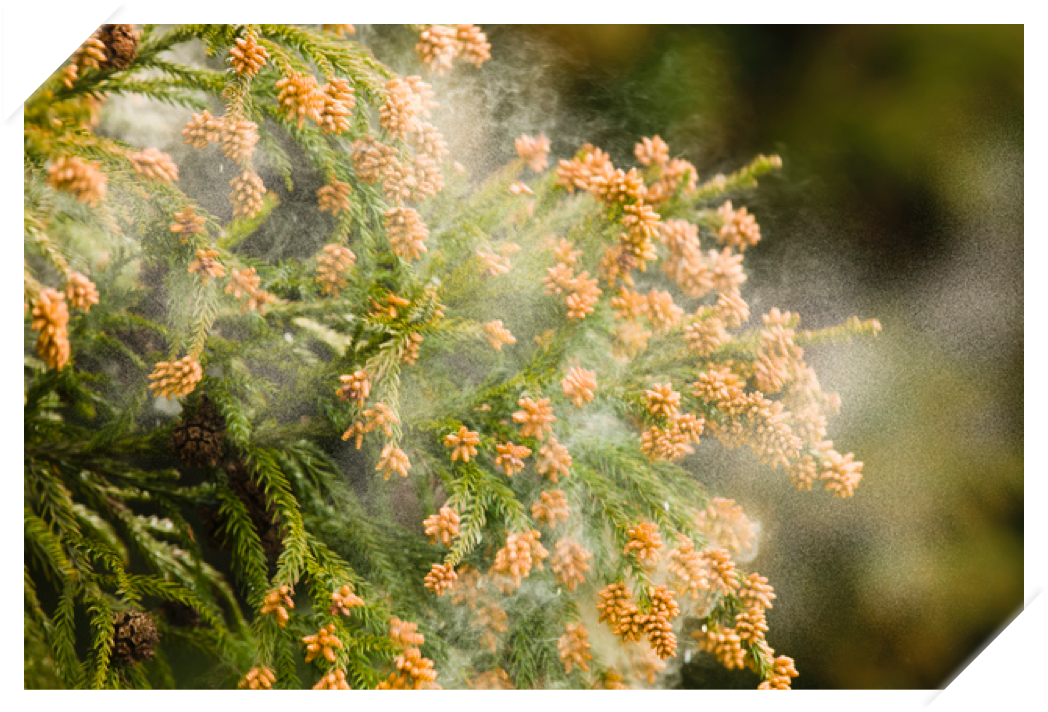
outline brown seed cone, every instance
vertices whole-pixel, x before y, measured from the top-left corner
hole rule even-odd
[[[140,35],[132,24],[105,24],[98,29],[94,36],[104,44],[107,59],[99,64],[101,69],[126,69],[137,55],[137,49]]]
[[[114,660],[126,665],[132,665],[153,657],[158,639],[158,634],[156,626],[152,618],[148,613],[137,611],[127,611],[113,614],[114,631],[113,644],[113,656]]]
[[[225,434],[224,420],[208,397],[204,394],[194,412],[189,416],[184,410],[182,419],[172,432],[171,446],[185,465],[195,467],[216,466],[225,454],[224,438]]]

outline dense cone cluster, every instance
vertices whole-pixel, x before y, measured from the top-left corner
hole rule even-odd
[[[430,538],[430,543],[435,544],[439,541],[445,546],[450,546],[452,538],[460,534],[460,517],[452,508],[445,506],[440,509],[438,514],[431,515],[423,521],[425,532]]]
[[[489,344],[497,351],[501,351],[503,345],[512,344],[516,343],[516,339],[508,329],[503,324],[502,320],[495,320],[484,324]]]
[[[266,63],[269,56],[268,51],[259,44],[254,33],[249,32],[243,37],[235,39],[235,46],[230,49],[230,63],[239,76],[254,77]]]
[[[218,261],[219,251],[212,249],[207,250],[197,249],[195,259],[188,265],[188,272],[192,274],[198,274],[204,284],[207,284],[210,279],[225,276],[225,267]]]
[[[511,442],[496,445],[496,450],[498,454],[495,460],[495,465],[503,470],[506,475],[510,477],[519,472],[526,466],[522,458],[528,457],[532,452],[531,448],[521,445],[517,445]]]
[[[306,646],[306,653],[305,662],[309,663],[319,657],[323,657],[329,662],[334,663],[336,659],[335,649],[341,650],[343,646],[342,642],[335,634],[337,626],[333,623],[320,629],[317,634],[302,637],[302,641]]]
[[[423,253],[427,252],[425,241],[429,235],[428,229],[421,219],[417,211],[411,208],[397,207],[388,210],[383,218],[388,238],[392,251],[401,258],[408,261],[419,259]]]
[[[252,171],[248,170],[229,181],[232,191],[230,195],[230,203],[233,208],[234,217],[253,217],[263,210],[264,204],[263,200],[267,190],[263,184],[261,178]]]
[[[728,556],[727,563],[721,555],[707,555],[707,551],[697,551],[693,542],[685,536],[678,534],[678,547],[669,552],[669,560],[668,571],[677,583],[677,590],[681,593],[690,593],[693,599],[703,598],[716,587],[720,592],[725,593],[734,589],[733,564]],[[716,579],[716,583],[711,580],[711,576]],[[715,562],[720,568],[714,567]]]
[[[594,658],[589,651],[591,646],[588,640],[588,632],[582,623],[566,623],[564,634],[558,639],[558,651],[559,657],[565,668],[565,674],[569,676],[575,667],[583,671],[589,671],[589,661]]]
[[[656,418],[671,418],[676,415],[681,401],[681,394],[673,390],[671,383],[656,383],[650,390],[644,391],[647,398],[646,406],[650,414]]]
[[[336,392],[341,400],[350,400],[355,401],[359,408],[363,408],[371,390],[371,381],[366,371],[362,370],[357,370],[350,374],[344,374],[340,376],[341,385]]]
[[[355,262],[356,257],[352,251],[341,245],[332,243],[324,246],[317,259],[316,280],[320,288],[321,294],[337,296],[348,283],[345,273]]]
[[[98,163],[85,160],[76,156],[61,156],[49,167],[48,182],[54,189],[70,193],[79,200],[94,207],[106,198],[108,180],[106,176],[100,169]]]
[[[394,473],[406,478],[411,466],[410,462],[406,454],[400,448],[388,443],[383,449],[375,469],[382,474],[384,479],[389,480]]]
[[[598,599],[596,606],[599,613],[599,622],[607,622],[614,633],[627,641],[638,641],[644,631],[644,624],[645,618],[636,604],[633,600],[632,595],[625,583],[614,583],[607,586],[598,593]]]
[[[349,616],[352,612],[352,608],[363,606],[365,601],[354,593],[348,584],[344,584],[336,591],[331,594],[332,603],[330,609],[331,615],[340,615]]]
[[[318,124],[322,123],[322,116],[326,101],[326,95],[320,88],[315,77],[310,74],[302,74],[292,70],[286,72],[283,77],[276,82],[275,86],[279,93],[277,99],[278,103],[286,121],[295,124],[301,131],[307,118]]]
[[[264,598],[262,606],[258,612],[262,615],[272,614],[278,624],[281,628],[285,627],[290,618],[288,609],[294,609],[294,603],[291,597],[293,592],[290,586],[282,585],[276,589],[269,591]]]
[[[148,148],[131,154],[130,158],[133,167],[137,172],[150,179],[165,183],[171,183],[178,180],[178,168],[169,155],[153,148]]]
[[[320,88],[325,97],[325,103],[321,115],[320,125],[323,133],[340,135],[351,127],[351,116],[356,103],[354,90],[349,84],[348,80],[341,78],[332,78]]]
[[[404,621],[394,616],[391,619],[389,625],[389,638],[396,645],[405,650],[414,647],[418,647],[424,644],[425,640],[424,636],[417,632],[417,624],[412,622]]]
[[[676,637],[672,631],[673,625],[672,621],[680,612],[680,608],[670,591],[664,586],[650,586],[648,593],[651,604],[648,612],[644,618],[644,628],[653,649],[659,657],[664,660],[676,654],[677,642]]]
[[[181,132],[185,139],[185,143],[197,149],[205,149],[211,143],[220,142],[224,121],[216,118],[209,111],[205,110],[198,114],[193,114]]]
[[[206,232],[206,217],[196,214],[194,205],[191,204],[186,206],[183,210],[174,214],[175,222],[170,225],[169,230],[180,237],[182,242],[186,242],[193,234],[201,234]]]
[[[738,210],[733,210],[731,201],[726,201],[716,213],[723,223],[716,235],[719,243],[737,250],[742,253],[749,247],[755,246],[760,240],[760,230],[753,215],[748,214],[747,210],[744,206]]]
[[[86,275],[78,272],[68,272],[66,278],[64,292],[69,305],[86,313],[90,311],[91,306],[99,304],[99,294],[95,285]]]
[[[441,687],[436,683],[437,673],[432,660],[422,655],[421,647],[425,642],[425,638],[419,633],[417,624],[401,620],[394,616],[389,623],[389,639],[400,651],[393,661],[394,669],[387,678],[380,682],[376,690],[437,690]]]
[[[422,656],[421,651],[417,648],[409,648],[393,660],[396,670],[385,680],[378,685],[378,689],[439,689],[435,682],[437,674],[432,660]]]
[[[204,149],[211,143],[220,144],[225,157],[232,159],[247,169],[248,161],[253,154],[259,138],[256,124],[249,120],[232,116],[214,117],[206,110],[198,114],[194,114],[183,129],[182,134],[185,138],[185,143],[199,149]]]
[[[402,78],[395,77],[386,83],[386,101],[380,108],[380,123],[392,139],[405,139],[409,133],[413,133],[419,130],[423,118],[428,118],[431,114],[431,110],[437,107],[431,87],[415,75]]]
[[[452,449],[451,458],[453,462],[460,459],[464,462],[468,462],[477,455],[477,447],[480,443],[480,437],[478,432],[470,431],[463,425],[456,433],[448,434],[445,438],[444,442],[445,446]]]
[[[746,652],[742,647],[742,641],[736,632],[731,628],[724,628],[714,625],[706,625],[702,630],[693,632],[692,637],[696,642],[700,651],[712,654],[720,664],[729,670],[742,669],[746,663]]]
[[[730,340],[724,321],[720,318],[704,310],[688,322],[684,330],[684,337],[689,350],[698,356],[708,356]]]
[[[783,690],[791,688],[791,679],[798,676],[793,659],[787,656],[779,656],[774,659],[773,674],[759,685],[759,689],[766,689]]]
[[[752,547],[756,534],[753,525],[745,515],[741,506],[736,505],[734,500],[713,497],[706,509],[696,516],[696,524],[706,535],[711,547],[726,549],[735,554],[748,550]]]
[[[536,463],[536,469],[538,473],[546,476],[554,483],[558,483],[560,476],[569,476],[573,460],[567,448],[560,443],[556,439],[551,437],[547,443],[540,447]]]
[[[37,352],[50,369],[58,370],[64,367],[70,356],[70,348],[67,329],[69,315],[64,296],[56,290],[48,288],[40,291],[33,304],[31,328],[39,332],[36,347]]]
[[[533,172],[540,173],[546,169],[548,164],[548,155],[550,151],[550,141],[543,133],[536,137],[523,134],[515,140],[515,148],[518,154],[528,165]]]
[[[320,680],[314,685],[312,689],[317,690],[347,690],[351,689],[347,681],[344,670],[336,669],[322,676]]]
[[[420,25],[420,33],[416,48],[419,59],[434,73],[439,75],[452,68],[454,60],[457,58],[479,67],[490,58],[491,45],[478,26],[467,25]]]
[[[437,596],[441,596],[446,592],[452,588],[457,578],[457,575],[453,566],[441,564],[433,564],[429,573],[425,576],[424,583],[425,587],[434,592]]]
[[[71,64],[64,68],[64,82],[66,87],[71,89],[78,78],[81,70],[87,68],[102,70],[120,70],[128,68],[137,55],[138,44],[140,37],[138,30],[131,24],[104,24],[95,31],[87,41],[74,53]]]
[[[265,667],[260,668],[256,667],[248,671],[244,678],[239,681],[238,686],[240,689],[261,690],[270,690],[276,679],[275,671]]]
[[[565,396],[580,408],[585,404],[593,401],[597,389],[596,374],[591,370],[573,367],[561,382],[562,389]]]
[[[72,58],[73,62],[71,66],[75,70],[67,74],[68,79],[74,80],[78,78],[79,70],[84,68],[99,69],[108,61],[105,43],[98,36],[97,31],[77,49]],[[72,81],[65,81],[67,88],[72,88]]]
[[[327,212],[336,217],[342,212],[350,209],[352,204],[351,199],[351,186],[347,183],[332,179],[327,185],[321,187],[317,192],[319,208],[321,212]]]
[[[529,397],[523,397],[518,400],[518,405],[522,410],[515,412],[512,417],[514,422],[520,424],[522,437],[532,437],[540,441],[544,439],[546,435],[552,431],[552,423],[556,420],[549,398],[542,398],[536,401]]]
[[[624,550],[624,554],[629,555],[633,553],[639,562],[657,563],[659,559],[659,550],[663,545],[657,526],[654,522],[643,522],[628,530],[629,539]]]
[[[768,583],[768,579],[754,572],[748,575],[743,581],[738,594],[741,602],[748,608],[769,609],[773,607],[771,601],[776,597],[772,588]]]
[[[641,438],[641,451],[652,461],[659,460],[676,461],[694,452],[692,444],[698,442],[705,426],[705,421],[689,413],[675,413],[662,427],[655,425],[643,432]]]
[[[363,420],[358,420],[343,434],[342,439],[347,440],[354,437],[358,451],[362,445],[363,435],[380,429],[388,439],[393,437],[393,426],[398,424],[399,420],[395,412],[387,404],[377,401],[372,408],[365,409],[361,414]]]
[[[203,377],[202,367],[193,355],[188,355],[177,361],[173,362],[158,362],[149,376],[151,382],[149,388],[154,391],[157,397],[169,398],[189,395],[194,390]]]
[[[650,138],[646,137],[642,138],[641,142],[635,145],[634,153],[637,159],[642,165],[649,166],[664,166],[669,160],[669,146],[657,135]]]
[[[551,529],[555,529],[558,522],[567,521],[571,513],[565,493],[561,490],[539,492],[539,500],[532,504],[531,510],[533,518],[538,522],[546,525]]]
[[[551,568],[558,582],[566,586],[570,591],[574,591],[578,585],[585,583],[585,574],[590,571],[589,562],[592,558],[592,554],[576,541],[570,539],[562,538],[557,541],[554,553],[551,559]]]
[[[243,311],[254,310],[264,313],[266,305],[276,301],[276,297],[260,288],[261,280],[254,267],[239,270],[235,269],[231,272],[229,280],[224,291],[242,302]]]
[[[522,580],[530,575],[532,568],[543,569],[543,560],[549,556],[548,552],[539,542],[541,535],[536,529],[522,534],[508,534],[505,546],[496,553],[492,571],[501,575],[504,580],[502,584],[505,589],[512,590],[520,587]]]

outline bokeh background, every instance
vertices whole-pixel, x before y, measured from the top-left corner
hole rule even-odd
[[[744,201],[760,222],[764,240],[747,258],[751,275],[747,295],[756,314],[775,305],[797,311],[806,327],[828,326],[852,315],[879,319],[885,329],[877,339],[807,353],[826,387],[840,392],[845,406],[829,432],[839,448],[865,461],[865,478],[854,499],[838,502],[819,492],[795,492],[788,482],[738,458],[723,480],[709,481],[711,492],[735,498],[762,524],[761,551],[751,566],[771,578],[779,597],[770,615],[769,643],[798,661],[797,688],[939,688],[1023,606],[1023,212],[1024,30],[1016,26],[484,26],[494,47],[492,61],[468,80],[450,78],[437,94],[457,96],[445,110],[463,122],[489,111],[497,120],[485,131],[451,131],[454,154],[479,163],[509,159],[516,134],[544,130],[562,158],[587,140],[609,151],[617,164],[632,165],[632,146],[641,136],[660,135],[705,176],[729,172],[759,153],[782,155],[785,169]],[[695,658],[682,669],[681,686],[753,687],[755,681]],[[406,40],[397,30],[361,28],[380,56]]]
[[[618,166],[633,164],[632,147],[643,136],[660,135],[706,177],[735,170],[759,153],[781,155],[785,168],[742,201],[758,218],[764,240],[746,256],[751,280],[743,287],[755,315],[775,306],[801,313],[803,328],[820,328],[856,316],[881,320],[879,338],[805,352],[827,389],[839,391],[844,407],[829,431],[838,448],[865,462],[865,477],[854,498],[839,502],[824,492],[796,492],[782,473],[769,473],[744,457],[732,457],[706,479],[712,494],[735,498],[762,527],[760,550],[750,567],[769,577],[779,597],[769,615],[769,643],[797,662],[796,689],[941,688],[1023,605],[1023,213],[1024,29],[1020,26],[483,26],[493,46],[492,60],[479,70],[468,66],[432,80],[442,103],[435,121],[447,135],[453,156],[477,176],[514,157],[513,137],[543,131],[551,138],[554,158],[568,157],[587,140],[608,151]],[[189,176],[206,169],[187,156],[177,134],[186,112],[113,104],[102,129],[132,141],[170,151]],[[399,73],[420,74],[411,29],[357,25],[357,37]],[[746,671],[727,672],[699,655],[683,666],[674,684],[686,687],[754,688],[757,681]],[[314,201],[316,185],[306,183],[281,201]],[[199,196],[209,208],[222,213],[224,197]]]

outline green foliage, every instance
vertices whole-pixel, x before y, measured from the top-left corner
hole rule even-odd
[[[633,279],[603,273],[632,230],[626,215],[641,199],[609,200],[593,187],[572,196],[553,172],[532,181],[533,198],[519,194],[526,166],[518,160],[474,183],[451,176],[439,196],[441,152],[420,144],[424,101],[418,94],[407,140],[391,124],[397,88],[393,73],[357,43],[289,25],[184,25],[164,31],[143,27],[137,55],[125,69],[80,67],[75,81],[59,71],[27,103],[25,115],[25,285],[35,321],[26,327],[24,491],[26,656],[48,656],[26,670],[26,686],[118,687],[230,686],[253,669],[273,671],[275,688],[313,686],[325,673],[341,671],[353,688],[419,681],[402,672],[406,644],[390,637],[391,618],[415,622],[427,641],[420,648],[448,685],[466,685],[501,670],[519,687],[577,687],[610,670],[618,653],[597,648],[593,672],[565,674],[558,642],[568,622],[587,620],[604,585],[629,580],[644,611],[653,604],[648,586],[667,577],[628,552],[637,525],[653,522],[666,540],[713,546],[699,516],[712,502],[696,476],[701,459],[655,456],[638,432],[669,432],[676,419],[653,411],[646,390],[661,378],[682,386],[717,365],[732,368],[753,398],[754,364],[766,351],[764,330],[739,331],[700,359],[681,342],[685,329],[713,307],[690,300],[695,316],[662,329],[633,357],[621,355],[621,319],[609,301]],[[232,197],[233,218],[197,208],[206,198],[145,170],[134,146],[95,134],[88,118],[94,99],[127,93],[198,111],[221,100],[224,111],[206,140],[224,145],[258,134],[258,171],[251,150],[235,158],[234,175],[282,179],[287,193]],[[762,157],[736,173],[693,189],[678,187],[665,199],[664,216],[694,219],[705,240],[722,227],[708,201],[750,188],[778,162]],[[356,96],[344,126],[288,112],[311,101],[287,95],[292,73],[348,81]],[[582,319],[552,286],[553,233],[580,249],[572,274],[602,275],[605,297]],[[161,635],[152,663],[119,660],[115,616],[126,610],[149,610]],[[428,227],[425,253],[411,256],[398,244],[388,211],[410,201]],[[269,58],[255,77],[215,66],[251,37]],[[318,183],[350,190],[331,222],[295,193]],[[508,589],[497,570],[511,542],[531,537],[533,562]],[[583,544],[594,557],[580,586],[563,579],[558,543]],[[562,384],[569,367],[597,369],[595,402],[577,404]],[[460,526],[448,545],[423,535],[423,521],[444,506],[458,514]],[[523,397],[551,403],[556,424],[532,433],[519,425]],[[437,563],[480,577],[438,598],[426,576]],[[573,515],[553,528],[531,506],[554,488],[562,490]],[[537,465],[556,442],[571,451],[570,473],[553,487]],[[381,140],[387,152],[381,179],[368,174],[357,139]],[[69,323],[42,311],[47,285],[61,282],[71,309]],[[874,330],[859,322],[797,335],[797,343],[816,343]],[[450,460],[447,436],[463,429],[479,433],[479,453]],[[526,465],[510,478],[495,458],[507,441],[530,449]],[[327,628],[340,643],[306,665],[302,640]],[[183,363],[200,366],[200,375],[172,375],[174,401],[153,395],[168,369]],[[97,171],[70,182],[55,172],[59,158],[84,159]],[[100,297],[94,307],[73,291],[77,271],[93,271]],[[720,405],[688,394],[684,404],[716,428]],[[176,62],[174,49],[198,39],[206,50],[197,67]],[[176,661],[188,648],[205,653],[209,672],[191,673]],[[488,343],[495,318],[516,336],[503,350]],[[106,198],[86,203],[83,182],[99,181],[105,177]],[[705,616],[737,614],[740,599],[729,596]],[[369,392],[350,394],[344,379],[362,370]],[[345,614],[335,604],[345,586],[362,599]],[[312,101],[338,111],[317,80]],[[669,281],[643,269],[635,276],[653,288]],[[755,667],[767,679],[772,663],[756,654]],[[389,197],[398,179],[412,197]],[[68,363],[51,345],[72,343]],[[249,122],[255,129],[237,134],[231,121]],[[90,250],[105,251],[110,262],[93,263]]]

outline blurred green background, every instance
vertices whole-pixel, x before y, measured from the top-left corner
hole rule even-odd
[[[866,475],[854,499],[838,502],[822,492],[800,492],[743,457],[729,458],[729,476],[708,482],[713,493],[736,498],[762,525],[761,551],[751,566],[770,578],[779,596],[770,615],[769,643],[798,662],[797,688],[940,688],[1022,606],[1023,576],[1023,28],[1018,26],[487,26],[494,59],[478,74],[484,108],[506,120],[457,149],[508,159],[515,134],[545,130],[562,157],[587,140],[610,151],[617,163],[632,164],[632,143],[656,132],[706,176],[732,170],[758,153],[779,153],[786,168],[743,202],[756,214],[765,240],[746,258],[752,275],[746,287],[755,315],[775,305],[800,312],[803,326],[821,327],[855,315],[879,318],[885,331],[875,340],[807,352],[827,388],[839,391],[845,404],[829,433],[841,451],[855,451]],[[751,686],[752,681],[694,659],[683,671],[683,685]]]

